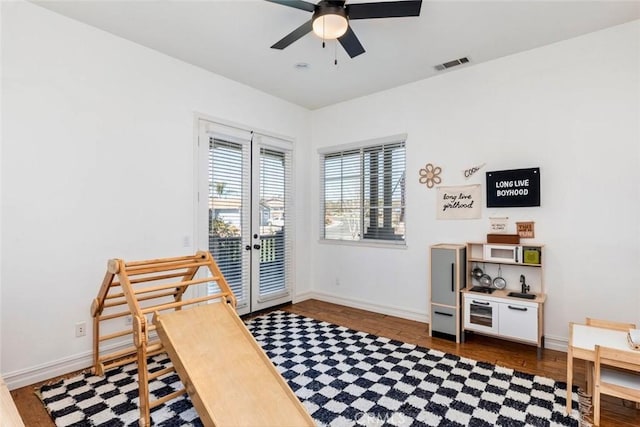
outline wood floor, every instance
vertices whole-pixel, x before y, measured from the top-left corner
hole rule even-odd
[[[519,370],[527,373],[549,377],[559,381],[566,381],[566,353],[545,349],[541,359],[537,359],[535,347],[476,335],[468,337],[464,344],[457,344],[446,340],[429,337],[427,324],[313,300],[308,300],[297,304],[281,307],[280,309],[362,331],[438,350]],[[50,427],[55,426],[34,391],[41,383],[14,390],[11,392],[26,427]],[[601,426],[624,427],[640,426],[640,411],[632,404],[604,395],[601,419]],[[584,386],[585,372],[581,363],[577,363],[574,376],[577,385]]]

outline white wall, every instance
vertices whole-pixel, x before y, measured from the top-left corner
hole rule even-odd
[[[640,21],[627,24],[520,54],[442,74],[443,75],[313,112],[312,137],[315,156],[317,148],[407,132],[407,250],[358,247],[318,243],[318,226],[312,230],[313,290],[322,298],[423,320],[428,319],[428,246],[441,242],[484,241],[489,227],[488,216],[508,216],[510,220],[535,220],[535,241],[545,244],[547,304],[545,334],[553,340],[566,341],[569,321],[581,321],[586,316],[640,322],[640,196]],[[484,184],[485,171],[534,167],[541,167],[541,207],[533,208],[483,209],[482,220],[435,221],[435,192],[418,183],[419,169],[430,162],[443,168],[443,185]],[[312,224],[318,224],[318,162],[312,163]],[[487,162],[485,168],[466,182],[461,170]]]
[[[2,120],[2,255],[2,364],[0,369],[9,385],[14,387],[51,376],[90,355],[91,333],[82,339],[74,336],[74,324],[82,320],[91,325],[89,308],[98,291],[109,258],[145,259],[191,253],[196,249],[182,247],[185,235],[194,241],[194,117],[196,112],[296,138],[297,183],[304,187],[309,185],[304,163],[309,156],[309,114],[307,110],[25,2],[2,2]],[[308,254],[302,241],[296,253],[298,293],[308,291]],[[301,191],[296,201],[299,230],[307,230],[308,198]]]
[[[2,355],[2,317],[1,313],[2,301],[2,245],[0,241],[0,375],[1,377]],[[4,98],[2,92],[2,65],[0,62],[0,166],[2,163],[2,137],[3,133],[2,120],[3,100]],[[2,199],[2,175],[0,172],[0,202]],[[0,209],[0,236],[2,236],[2,209]],[[0,50],[2,49],[3,43],[2,32],[0,27]],[[0,5],[0,26],[2,22],[2,8]]]
[[[640,322],[640,273],[636,267],[640,249],[640,139],[639,26],[637,22],[465,69],[353,101],[311,112],[27,3],[1,2],[2,36],[2,210],[0,333],[2,343],[0,371],[14,387],[64,372],[90,354],[90,337],[74,338],[74,322],[90,320],[89,309],[110,258],[139,259],[194,251],[181,246],[185,235],[194,238],[193,168],[193,120],[196,112],[296,138],[297,227],[296,280],[298,296],[313,295],[427,321],[428,247],[433,243],[483,240],[491,214],[536,221],[536,240],[546,244],[547,336],[563,340],[569,320],[581,320],[585,315]],[[318,243],[318,171],[316,148],[408,132],[407,249],[358,248]],[[418,184],[418,171],[428,161],[443,167],[444,184],[482,183],[485,170],[541,166],[542,202],[541,208],[484,210],[482,221],[434,221],[434,191]],[[460,170],[486,161],[487,165],[477,177],[465,182]]]

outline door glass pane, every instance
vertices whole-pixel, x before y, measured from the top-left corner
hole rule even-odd
[[[209,146],[209,165],[208,169],[209,179],[209,249],[235,295],[239,306],[248,302],[247,290],[243,284],[248,278],[244,277],[248,269],[247,258],[242,246],[242,237],[244,233],[249,231],[246,222],[243,209],[248,209],[243,202],[247,197],[243,178],[244,168],[242,144],[211,138]],[[210,289],[209,292],[216,292],[216,289]]]
[[[470,323],[476,325],[485,326],[490,328],[493,327],[493,307],[489,306],[479,305],[471,303],[470,306]]]
[[[286,212],[285,199],[286,189],[286,157],[285,153],[261,147],[260,151],[259,202],[259,214],[261,247],[260,251],[259,292],[260,297],[273,296],[286,292],[285,243],[286,223],[285,218]]]

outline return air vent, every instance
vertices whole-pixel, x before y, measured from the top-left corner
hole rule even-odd
[[[436,70],[440,71],[454,67],[463,64],[470,62],[469,61],[468,57],[464,57],[441,64],[439,64],[434,67]]]

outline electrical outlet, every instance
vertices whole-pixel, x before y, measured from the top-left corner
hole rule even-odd
[[[182,240],[183,247],[187,248],[191,246],[191,241],[190,236],[186,235],[184,236],[183,237],[183,242]]]
[[[82,337],[86,335],[86,322],[79,322],[75,324],[75,333],[76,337]]]
[[[127,326],[131,326],[132,324],[132,315],[129,315],[125,317],[125,325]]]

